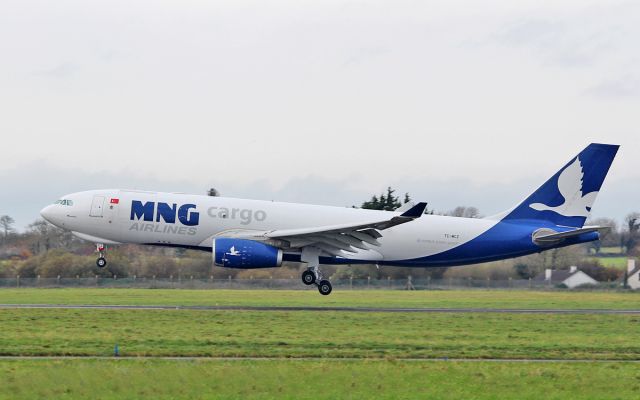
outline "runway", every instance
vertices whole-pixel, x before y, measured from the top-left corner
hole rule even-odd
[[[343,307],[285,306],[182,306],[160,305],[91,305],[87,304],[77,305],[49,304],[0,304],[0,309],[87,309],[120,310],[187,310],[210,311],[251,311],[274,312],[299,312],[303,311],[322,312],[361,312],[384,313],[501,313],[524,314],[605,314],[640,315],[640,309],[631,309],[627,310],[619,309],[522,309],[500,308],[398,308],[376,307]]]

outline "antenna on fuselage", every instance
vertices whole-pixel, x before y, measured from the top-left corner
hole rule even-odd
[[[211,188],[207,190],[207,195],[211,197],[218,197],[220,196],[220,192],[216,189],[215,188]]]

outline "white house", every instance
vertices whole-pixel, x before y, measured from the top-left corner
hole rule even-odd
[[[564,285],[570,289],[578,287],[586,284],[595,285],[599,283],[596,280],[577,268],[577,266],[571,266],[569,270],[560,270],[546,269],[544,276],[540,275],[535,279],[538,281],[542,281],[546,282],[550,285]]]
[[[632,289],[640,289],[640,267],[636,267],[635,259],[629,259],[627,265],[627,285]]]

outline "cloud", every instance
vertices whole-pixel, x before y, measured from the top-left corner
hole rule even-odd
[[[71,77],[76,74],[80,70],[79,65],[69,62],[65,62],[54,66],[50,68],[34,71],[33,75],[38,76],[51,78],[62,79]]]
[[[578,67],[594,65],[613,47],[611,39],[607,33],[589,24],[579,26],[565,21],[538,19],[524,19],[507,25],[493,37],[501,44],[517,48],[527,48],[540,58],[544,64],[556,65],[568,67]]]
[[[69,192],[102,187],[121,187],[199,193],[214,185],[226,196],[346,206],[362,202],[390,185],[443,212],[461,204],[477,206],[486,215],[506,209],[540,182],[521,178],[542,170],[589,141],[623,143],[629,154],[637,153],[639,145],[631,128],[637,118],[632,96],[625,107],[599,107],[601,102],[585,96],[585,88],[615,77],[637,76],[638,6],[520,2],[477,3],[383,2],[375,5],[339,2],[283,3],[247,7],[236,2],[139,3],[117,1],[101,7],[76,0],[64,4],[46,2],[35,8],[19,2],[0,15],[0,30],[9,38],[0,67],[2,145],[7,149],[0,160],[0,213],[8,213],[28,225],[44,205]],[[616,175],[631,179],[640,168],[640,158],[625,157]],[[590,95],[630,95],[635,86],[594,89]],[[591,65],[580,70],[554,67]],[[528,164],[518,162],[525,156],[532,156]]]
[[[352,49],[349,56],[348,55],[346,59],[343,64],[344,67],[361,64],[372,60],[378,57],[383,56],[390,53],[392,51],[390,49],[385,47],[379,46],[373,46],[371,47],[367,47]]]
[[[537,47],[543,47],[551,44],[557,40],[560,36],[566,32],[565,24],[558,22],[543,20],[522,20],[504,27],[502,31],[495,36],[501,42],[514,46],[533,45]]]
[[[585,93],[592,96],[605,99],[616,99],[637,97],[640,96],[640,81],[630,76],[626,76],[622,78],[614,80],[609,80],[602,82],[587,89]]]

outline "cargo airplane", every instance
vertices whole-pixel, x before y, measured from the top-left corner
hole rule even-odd
[[[106,246],[127,243],[167,246],[204,250],[212,253],[212,262],[217,266],[246,269],[279,267],[283,261],[303,262],[307,267],[300,277],[305,285],[316,285],[321,294],[328,295],[332,289],[331,283],[321,273],[320,264],[371,264],[410,267],[438,267],[464,265],[516,257],[561,247],[598,240],[600,232],[607,227],[584,225],[619,146],[604,144],[590,144],[526,199],[511,209],[494,216],[474,219],[425,214],[426,203],[407,204],[395,211],[385,211],[181,194],[118,189],[84,191],[67,195],[41,211],[41,215],[49,222],[97,245],[97,267],[106,267]]]

